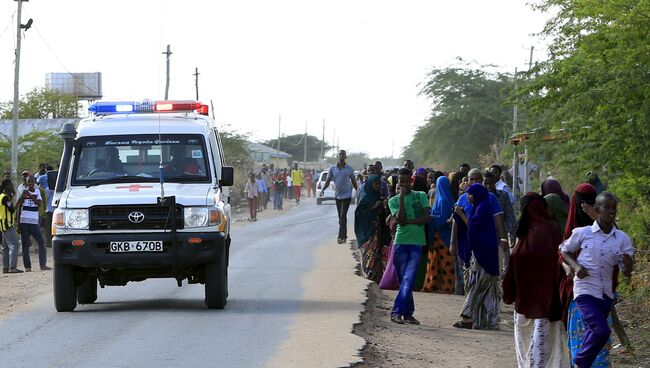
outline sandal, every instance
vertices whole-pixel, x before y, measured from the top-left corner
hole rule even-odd
[[[473,321],[465,322],[461,320],[454,323],[453,326],[454,327],[462,329],[472,329],[473,327]]]

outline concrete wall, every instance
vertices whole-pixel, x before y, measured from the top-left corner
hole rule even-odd
[[[18,136],[22,136],[36,130],[37,131],[54,130],[58,132],[63,124],[70,122],[75,123],[81,119],[19,119],[18,124]],[[0,134],[9,139],[11,138],[12,130],[12,119],[0,119]]]

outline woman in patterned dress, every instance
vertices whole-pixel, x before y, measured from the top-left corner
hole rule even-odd
[[[430,216],[429,229],[432,248],[428,253],[427,262],[427,270],[423,290],[428,292],[435,291],[451,294],[455,289],[455,259],[451,255],[449,249],[451,234],[451,217],[454,203],[451,192],[449,179],[445,176],[440,176],[436,181],[437,193],[432,207]]]

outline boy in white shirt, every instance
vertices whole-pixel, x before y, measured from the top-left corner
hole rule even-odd
[[[595,208],[598,216],[593,225],[574,229],[572,235],[560,247],[564,258],[574,271],[574,298],[585,322],[586,330],[580,351],[574,356],[573,361],[577,367],[591,367],[598,354],[610,337],[611,331],[607,323],[607,318],[612,306],[614,295],[612,284],[612,278],[614,266],[619,265],[621,271],[626,277],[630,276],[632,270],[634,249],[629,236],[615,227],[614,222],[616,217],[618,201],[612,193],[602,192],[597,196]],[[577,258],[572,254],[579,251]]]

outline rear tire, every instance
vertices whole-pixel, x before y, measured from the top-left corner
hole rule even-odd
[[[58,312],[70,312],[74,310],[77,304],[77,295],[74,277],[74,267],[67,265],[55,262],[54,267],[54,275],[53,279],[55,308]]]
[[[90,304],[94,303],[97,299],[97,278],[94,276],[87,276],[81,285],[78,287],[77,294],[78,304]]]
[[[205,303],[208,308],[213,309],[223,309],[227,302],[227,296],[228,292],[227,283],[227,260],[224,252],[218,261],[205,264],[204,268],[205,280]]]

